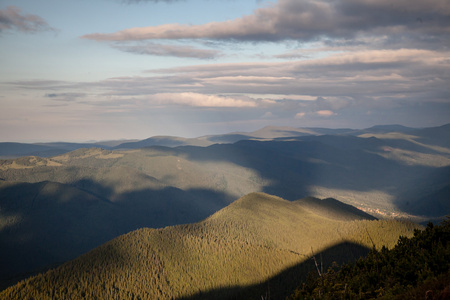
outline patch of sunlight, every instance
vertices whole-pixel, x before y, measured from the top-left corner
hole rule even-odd
[[[62,164],[53,160],[49,159],[48,158],[46,166],[62,166]]]
[[[120,158],[124,156],[124,154],[122,153],[118,153],[112,152],[108,154],[100,154],[96,156],[96,158],[103,159],[111,159]]]
[[[61,155],[53,157],[52,159],[56,161],[63,162],[67,162],[74,158],[79,159],[84,159],[92,157],[100,159],[113,159],[120,158],[124,157],[124,153],[118,152],[109,151],[98,148],[92,148],[88,149],[81,149]],[[74,155],[76,153],[80,155],[74,156]]]
[[[8,228],[12,227],[17,224],[18,224],[22,221],[22,217],[18,215],[0,215],[0,232]]]
[[[368,133],[357,136],[363,138],[367,138],[374,137],[380,139],[401,139],[406,140],[412,143],[441,153],[450,154],[450,149],[441,146],[425,144],[417,141],[420,137],[405,134],[401,133],[391,132],[393,133],[376,134]]]
[[[394,204],[394,196],[384,191],[377,190],[363,191],[330,188],[319,186],[310,186],[309,191],[312,196],[323,199],[324,198],[333,198],[356,207],[361,210],[378,218],[409,218],[409,215],[398,210]]]
[[[31,156],[32,157],[22,157],[14,160],[4,161],[0,166],[0,170],[17,169],[30,169],[35,167],[44,166],[62,166],[59,162],[49,159]]]
[[[401,162],[407,165],[419,165],[433,167],[444,167],[450,165],[450,157],[442,155],[434,154],[423,153],[406,150],[396,148],[388,147],[384,147],[382,152],[373,153],[381,156],[387,159]]]
[[[155,178],[160,182],[166,185],[176,187],[184,190],[197,189],[203,189],[228,194],[236,199],[249,193],[263,191],[264,187],[272,183],[263,177],[253,169],[244,167],[230,162],[220,161],[206,161],[193,160],[181,155],[178,156],[156,156],[147,157],[144,163],[139,166],[141,171],[147,175]]]
[[[52,157],[53,160],[56,161],[63,163],[64,162],[68,162],[70,158],[69,155],[65,154],[64,155],[60,155]]]
[[[419,138],[418,136],[410,135],[402,133],[394,132],[390,132],[392,133],[367,133],[359,135],[358,136],[358,137],[363,138],[367,138],[374,137],[380,139],[402,139],[411,141],[412,140]]]

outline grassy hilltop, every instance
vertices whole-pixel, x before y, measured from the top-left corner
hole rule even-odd
[[[317,258],[322,257],[326,268],[334,260],[340,262],[353,260],[366,253],[373,245],[380,250],[382,246],[393,247],[400,235],[411,236],[415,227],[412,223],[389,220],[370,220],[363,217],[353,209],[338,205],[330,206],[329,201],[314,199],[314,210],[302,201],[291,202],[277,197],[261,193],[253,193],[243,197],[201,222],[158,229],[140,229],[119,237],[58,268],[20,282],[2,292],[0,298],[21,299],[28,297],[36,299],[56,298],[61,299],[140,299],[170,299],[253,298],[258,299],[269,290],[273,298],[288,296],[309,271],[316,271],[311,259],[312,252]],[[331,207],[335,207],[333,214],[325,214]]]

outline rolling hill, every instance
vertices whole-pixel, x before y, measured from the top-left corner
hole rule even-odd
[[[280,299],[290,294],[296,286],[308,272],[316,272],[310,255],[322,256],[326,267],[334,260],[340,262],[353,260],[367,252],[368,247],[393,246],[400,235],[411,236],[415,227],[412,223],[396,221],[360,220],[347,220],[328,218],[321,211],[329,211],[331,207],[337,207],[335,213],[350,219],[360,219],[361,215],[348,207],[336,205],[330,206],[328,201],[316,201],[316,212],[302,208],[302,202],[292,202],[273,196],[261,193],[252,193],[234,202],[201,222],[158,229],[140,229],[119,237],[55,269],[25,280],[3,291],[0,296],[18,300],[25,296],[37,298],[44,297],[64,299],[80,298],[161,299],[258,299],[269,290],[273,298]]]

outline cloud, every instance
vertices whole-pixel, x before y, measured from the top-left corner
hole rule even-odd
[[[316,114],[320,116],[323,116],[328,117],[336,114],[333,111],[329,110],[319,110],[321,111],[317,111]]]
[[[21,13],[21,9],[17,7],[13,6],[8,6],[7,8],[0,10],[0,33],[7,30],[14,31],[16,30],[27,33],[34,33],[42,31],[55,31],[55,29],[49,26],[47,22],[39,16],[31,14],[27,14],[25,15]]]
[[[196,107],[235,107],[233,108],[241,107],[239,108],[248,107],[256,107],[257,103],[253,100],[246,97],[242,97],[241,99],[223,96],[213,95],[208,95],[197,93],[188,92],[186,93],[161,93],[150,96],[150,102],[162,105],[170,105],[174,104],[181,105]]]
[[[261,117],[261,118],[266,119],[270,119],[274,117],[274,114],[273,113],[269,111],[269,112],[264,113]]]
[[[272,63],[268,62],[254,63],[212,64],[155,70],[150,71],[156,76],[150,77],[151,81],[142,83],[147,89],[150,82],[156,82],[159,87],[167,87],[169,91],[183,92],[187,90],[194,92],[217,94],[243,93],[264,95],[268,94],[291,95],[304,95],[310,98],[323,97],[327,99],[318,110],[333,110],[345,107],[351,99],[366,97],[415,97],[428,94],[423,100],[439,97],[445,99],[448,90],[447,85],[450,79],[448,71],[450,64],[448,57],[449,53],[425,50],[400,49],[398,50],[377,50],[334,54],[326,57],[301,61]],[[137,83],[144,78],[130,79]],[[302,100],[300,96],[291,98]]]
[[[448,82],[450,82],[450,70],[449,52],[407,49],[378,50],[337,53],[326,57],[299,61],[283,62],[227,63],[216,63],[150,70],[144,76],[118,77],[95,82],[76,83],[53,81],[19,81],[10,83],[18,88],[43,90],[47,93],[61,93],[85,91],[91,94],[101,93],[106,96],[132,96],[143,95],[193,93],[208,95],[226,95],[237,98],[241,95],[249,96],[254,99],[269,99],[273,102],[282,103],[300,103],[304,105],[308,102],[314,103],[314,111],[329,110],[336,112],[357,105],[379,105],[385,103],[404,101],[418,101],[422,102],[439,101],[448,103]]]
[[[87,93],[82,100],[63,102],[75,111],[103,112],[118,113],[123,110],[140,114],[140,120],[144,120],[150,115],[162,118],[176,114],[176,119],[185,118],[198,123],[223,121],[246,122],[263,126],[268,122],[298,126],[328,126],[353,127],[370,126],[381,123],[387,124],[395,122],[410,126],[425,126],[448,123],[448,114],[450,107],[448,82],[450,82],[450,52],[413,49],[359,50],[351,52],[331,53],[327,56],[298,61],[238,63],[213,63],[149,70],[142,76],[119,77],[93,82],[70,82],[41,80],[8,82],[12,89],[31,94],[30,90],[37,90],[53,99],[79,92]]]
[[[122,2],[124,3],[131,4],[145,2],[150,2],[157,3],[162,2],[169,3],[182,1],[184,0],[123,0]]]
[[[114,33],[96,33],[84,35],[83,38],[96,40],[119,41],[145,40],[152,39],[198,39],[252,41],[272,41],[293,40],[305,42],[321,39],[339,39],[354,42],[360,38],[367,42],[369,37],[392,36],[403,36],[403,42],[407,39],[414,41],[419,36],[445,38],[450,32],[450,2],[446,0],[398,0],[394,3],[389,0],[337,0],[333,1],[319,0],[279,0],[278,2],[270,4],[255,10],[253,14],[222,22],[212,22],[200,25],[168,24],[155,26],[125,29]]]
[[[167,45],[152,43],[144,45],[135,45],[131,46],[125,45],[119,45],[113,46],[122,51],[132,53],[145,55],[166,56],[170,56],[190,58],[205,59],[210,59],[219,57],[221,55],[220,51],[215,50],[201,49],[196,48],[191,46],[173,45]]]
[[[82,98],[87,96],[88,95],[84,93],[72,92],[67,92],[65,93],[49,93],[45,94],[45,97],[55,100],[60,101],[73,101],[79,98]]]

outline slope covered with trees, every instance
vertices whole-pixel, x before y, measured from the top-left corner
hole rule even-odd
[[[394,298],[403,299],[449,299],[450,295],[450,218],[435,227],[431,222],[424,230],[416,229],[412,238],[401,236],[393,249],[384,248],[380,249],[373,248],[366,257],[358,259],[355,263],[344,264],[340,269],[335,266],[319,277],[317,272],[312,276],[289,297],[293,300],[298,299],[366,299],[379,298],[390,299]]]
[[[238,200],[201,222],[158,229],[141,229],[119,237],[84,255],[55,269],[23,281],[3,291],[0,296],[12,299],[21,299],[25,297],[40,298],[76,299],[84,298],[91,299],[113,298],[118,299],[167,299],[178,298],[197,299],[226,298],[258,299],[269,290],[273,296],[283,297],[292,292],[295,283],[313,269],[310,258],[313,253],[324,256],[325,267],[331,264],[331,259],[340,263],[356,259],[367,252],[368,247],[392,247],[400,235],[411,236],[416,226],[409,222],[369,220],[339,220],[302,208],[301,204],[261,193],[252,193]],[[330,209],[325,203],[323,209]],[[354,219],[361,217],[355,214]]]

